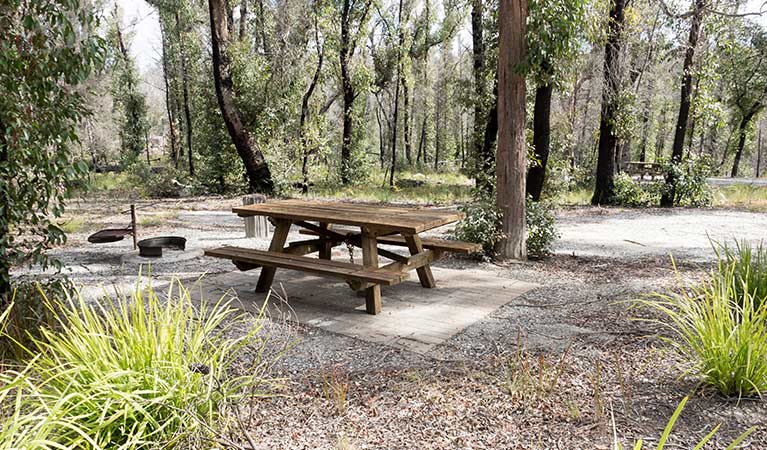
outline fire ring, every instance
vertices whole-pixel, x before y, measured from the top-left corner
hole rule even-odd
[[[185,249],[186,240],[184,237],[172,236],[165,236],[163,237],[158,237],[145,239],[138,242],[139,251],[139,255],[143,257],[162,257],[163,248],[179,250],[184,251]]]

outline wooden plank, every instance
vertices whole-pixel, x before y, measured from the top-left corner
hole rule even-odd
[[[429,265],[426,264],[416,269],[421,285],[426,288],[434,288],[436,285],[432,272]],[[424,250],[420,236],[413,234],[415,235],[406,235],[404,238],[411,253],[411,255],[417,255],[424,252]]]
[[[425,249],[437,250],[454,253],[469,254],[480,252],[482,248],[481,244],[460,241],[432,238],[422,238],[422,244]],[[408,246],[403,236],[378,236],[377,240],[379,244],[399,246]],[[335,230],[339,233],[356,234],[357,232],[353,230]],[[308,235],[317,235],[311,230],[302,230],[298,233]]]
[[[431,250],[425,250],[425,251],[412,256],[403,261],[395,261],[380,268],[382,269],[393,270],[397,270],[401,272],[407,272],[425,266],[438,259],[438,254]]]
[[[378,251],[375,233],[368,229],[363,228],[361,244],[363,256],[363,263],[365,267],[374,269],[378,267]],[[374,315],[381,313],[381,289],[380,285],[369,286],[365,291],[366,295],[366,313]]]
[[[272,252],[282,252],[291,226],[291,220],[277,220],[275,224],[275,228],[269,250]],[[276,267],[270,266],[262,268],[256,288],[256,292],[268,292],[271,287],[274,277],[276,271]]]
[[[397,284],[407,278],[407,275],[394,271],[368,267],[336,261],[321,260],[316,258],[237,247],[222,247],[218,248],[205,250],[205,256],[215,257],[272,267],[285,268],[334,277],[368,283],[378,283],[380,292],[380,284],[389,285]]]
[[[312,202],[293,200],[287,200],[232,208],[234,212],[244,217],[255,215],[263,215],[285,219],[315,221],[356,226],[366,226],[372,229],[379,227],[381,232],[388,228],[405,232],[416,233],[457,221],[465,217],[462,213],[455,211],[386,207],[374,205],[353,205],[345,203],[321,202]]]

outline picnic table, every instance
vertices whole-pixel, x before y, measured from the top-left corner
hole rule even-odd
[[[436,285],[430,266],[446,252],[473,253],[482,249],[479,244],[448,240],[422,238],[421,233],[461,220],[464,216],[461,212],[441,209],[415,208],[290,199],[235,207],[232,211],[242,217],[266,216],[275,226],[272,240],[268,251],[232,246],[227,246],[206,250],[204,255],[232,260],[240,271],[262,267],[255,291],[266,292],[270,290],[277,268],[285,268],[344,279],[353,290],[366,292],[366,312],[377,315],[381,310],[381,286],[398,284],[407,278],[414,269],[423,287],[433,289]],[[339,245],[346,245],[353,256],[353,248],[361,248],[362,264],[331,260],[331,249]],[[309,235],[313,238],[286,243],[291,226],[298,226],[301,234]],[[379,244],[407,247],[410,255],[406,256],[383,248],[379,248]],[[379,267],[379,256],[392,260],[392,262]],[[316,252],[319,258],[304,256]],[[338,225],[347,227],[339,230]]]

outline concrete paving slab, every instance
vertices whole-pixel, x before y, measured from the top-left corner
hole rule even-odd
[[[424,354],[462,330],[482,319],[500,307],[538,285],[502,277],[495,273],[479,269],[461,270],[433,267],[433,273],[438,285],[435,289],[422,289],[415,274],[409,280],[398,285],[382,287],[383,309],[381,314],[374,316],[366,314],[364,297],[350,290],[345,282],[289,270],[278,269],[273,288],[268,308],[270,316],[285,318],[333,332],[372,342],[389,345]],[[207,277],[203,284],[205,297],[209,299],[217,298],[227,292],[235,293],[246,310],[257,311],[262,305],[267,295],[254,292],[260,269],[247,272],[233,272]]]

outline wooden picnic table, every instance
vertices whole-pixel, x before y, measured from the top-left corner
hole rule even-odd
[[[437,239],[422,239],[421,233],[461,220],[465,216],[460,212],[442,209],[412,208],[338,202],[290,199],[235,207],[232,211],[242,217],[267,216],[275,226],[272,240],[268,251],[234,247],[224,247],[206,250],[205,255],[230,259],[243,271],[262,266],[256,292],[269,292],[277,268],[286,268],[342,278],[355,290],[365,291],[366,309],[369,314],[378,314],[381,310],[381,285],[394,285],[406,279],[410,271],[415,270],[423,287],[432,288],[436,286],[429,264],[446,252],[473,253],[482,248],[477,244]],[[330,260],[332,247],[344,244],[352,251],[355,246],[362,249],[362,264]],[[285,243],[292,225],[300,227],[302,234],[314,235],[312,239]],[[408,247],[410,257],[379,248],[379,244]],[[393,261],[379,268],[379,256]],[[319,252],[319,258],[311,258],[303,255]],[[344,225],[347,229],[334,229],[335,225]]]

